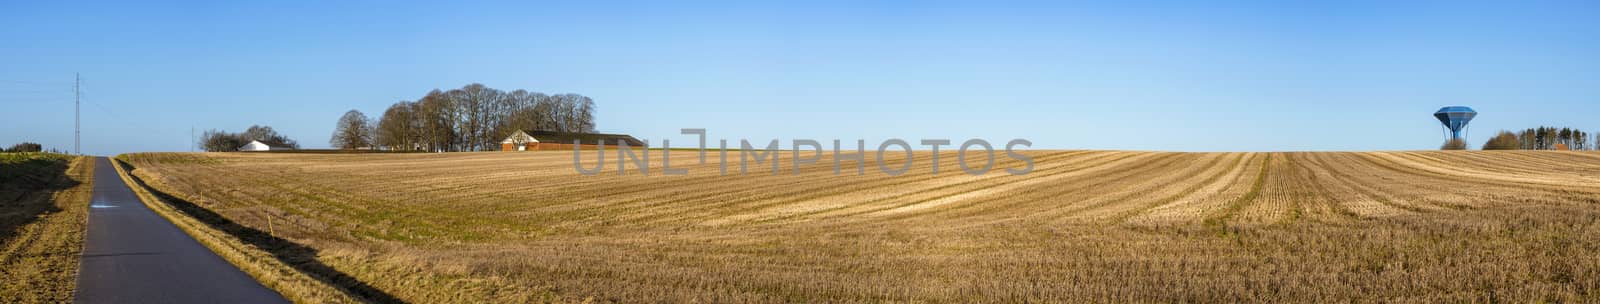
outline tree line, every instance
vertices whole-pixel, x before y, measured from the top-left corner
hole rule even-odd
[[[299,145],[296,141],[280,134],[268,126],[253,125],[243,132],[239,133],[232,133],[222,130],[212,129],[203,132],[198,143],[201,149],[208,152],[222,152],[237,151],[240,147],[253,141],[259,141],[269,146],[298,149]]]
[[[0,152],[11,152],[15,153],[28,152],[42,152],[44,151],[41,144],[36,143],[32,142],[23,142],[12,145],[10,148],[0,149]]]
[[[330,141],[331,146],[341,149],[377,149],[401,151],[432,151],[437,152],[498,150],[500,140],[519,130],[593,133],[595,129],[594,116],[597,107],[591,98],[576,94],[546,94],[518,89],[508,92],[473,83],[458,89],[443,91],[434,89],[415,101],[400,101],[387,108],[379,119],[374,120],[357,110],[350,110],[340,117]]]
[[[1573,150],[1595,150],[1600,144],[1600,138],[1590,141],[1591,137],[1589,133],[1576,129],[1564,127],[1560,128],[1540,126],[1536,128],[1531,128],[1515,132],[1502,130],[1488,140],[1483,146],[1483,150],[1556,150],[1560,149]]]

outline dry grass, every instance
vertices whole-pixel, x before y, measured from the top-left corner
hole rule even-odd
[[[72,300],[84,237],[89,203],[92,194],[93,158],[39,153],[0,153],[0,303],[51,303],[68,302]]]
[[[159,189],[238,224],[314,250],[306,259],[329,268],[317,275],[349,276],[335,284],[357,284],[409,302],[775,302],[1190,301],[1584,302],[1600,296],[1600,154],[1571,152],[1174,153],[1109,151],[1035,151],[1036,171],[1026,176],[961,174],[952,153],[940,155],[940,175],[931,174],[929,153],[918,153],[912,173],[890,178],[869,168],[867,176],[833,175],[830,161],[802,167],[800,176],[766,174],[719,176],[716,164],[697,165],[693,151],[673,152],[674,166],[690,168],[690,176],[618,175],[612,162],[601,176],[580,176],[573,170],[570,152],[395,154],[136,154],[126,156],[138,169],[133,172]],[[1018,167],[1005,158],[995,168]]]

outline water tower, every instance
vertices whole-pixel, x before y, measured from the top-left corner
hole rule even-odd
[[[1462,132],[1467,129],[1468,124],[1478,113],[1469,107],[1463,106],[1448,106],[1440,109],[1434,115],[1443,125],[1448,130],[1451,141],[1462,139]]]

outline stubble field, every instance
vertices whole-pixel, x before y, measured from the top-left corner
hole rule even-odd
[[[940,173],[932,174],[930,152],[917,152],[909,174],[888,177],[869,162],[866,175],[855,176],[852,162],[836,177],[829,155],[793,176],[788,152],[781,153],[784,175],[772,176],[768,165],[752,166],[750,174],[719,175],[715,151],[704,165],[693,151],[672,151],[673,166],[690,169],[689,176],[660,176],[660,151],[653,151],[651,176],[616,174],[614,153],[600,176],[584,176],[575,172],[570,151],[512,153],[366,154],[147,153],[124,155],[135,175],[161,193],[224,217],[226,222],[264,233],[310,254],[277,253],[284,262],[366,300],[421,302],[744,302],[1333,301],[1594,301],[1600,295],[1600,153],[1530,151],[1506,152],[1193,153],[1110,151],[1029,151],[1036,165],[1030,174],[1013,177],[1000,169],[1022,166],[1002,155],[993,173],[974,177],[960,172],[954,152],[939,155]],[[892,166],[905,159],[890,152]]]

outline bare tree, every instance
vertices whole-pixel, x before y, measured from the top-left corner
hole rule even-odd
[[[575,132],[579,132],[590,133],[595,132],[596,128],[594,121],[595,103],[591,98],[579,95],[575,111],[576,121]]]
[[[482,150],[494,142],[492,126],[496,126],[500,111],[496,108],[500,105],[499,99],[503,97],[504,93],[498,90],[487,87],[481,84],[474,83],[446,93],[453,100],[458,112],[457,123],[461,137],[459,144],[462,150],[473,151]]]
[[[558,101],[559,121],[559,131],[564,132],[581,132],[580,127],[582,123],[578,114],[578,107],[584,97],[580,95],[568,93],[559,95]]]
[[[1572,132],[1570,128],[1561,128],[1556,133],[1556,140],[1557,144],[1568,149],[1571,149],[1572,143]]]
[[[375,127],[376,134],[374,138],[375,144],[391,150],[417,150],[421,148],[422,137],[420,130],[420,121],[417,116],[416,110],[417,104],[409,101],[402,101],[394,104],[385,111]]]
[[[529,114],[529,118],[533,120],[532,124],[536,130],[551,131],[556,131],[560,129],[558,117],[558,104],[557,97],[536,93],[533,108]]]
[[[1573,150],[1590,150],[1589,134],[1585,132],[1578,129],[1573,129],[1571,139],[1572,143],[1571,148]]]
[[[357,110],[350,110],[343,115],[336,124],[336,128],[330,140],[330,145],[337,148],[350,150],[354,149],[371,147],[373,142],[371,137],[373,133],[370,121],[363,113]]]
[[[220,152],[235,151],[245,143],[238,142],[238,137],[221,130],[212,129],[203,132],[197,145],[204,151],[211,152]]]
[[[285,147],[298,149],[299,146],[297,142],[276,132],[274,129],[269,126],[252,125],[245,132],[238,134],[241,142],[246,143],[253,141],[259,141],[273,147]]]
[[[439,90],[433,90],[419,100],[416,112],[421,128],[422,137],[428,151],[440,152],[447,151],[457,151],[453,145],[456,139],[455,108],[445,93]]]
[[[1536,131],[1531,128],[1522,131],[1518,133],[1519,149],[1528,150],[1532,150],[1537,149],[1537,144]]]

